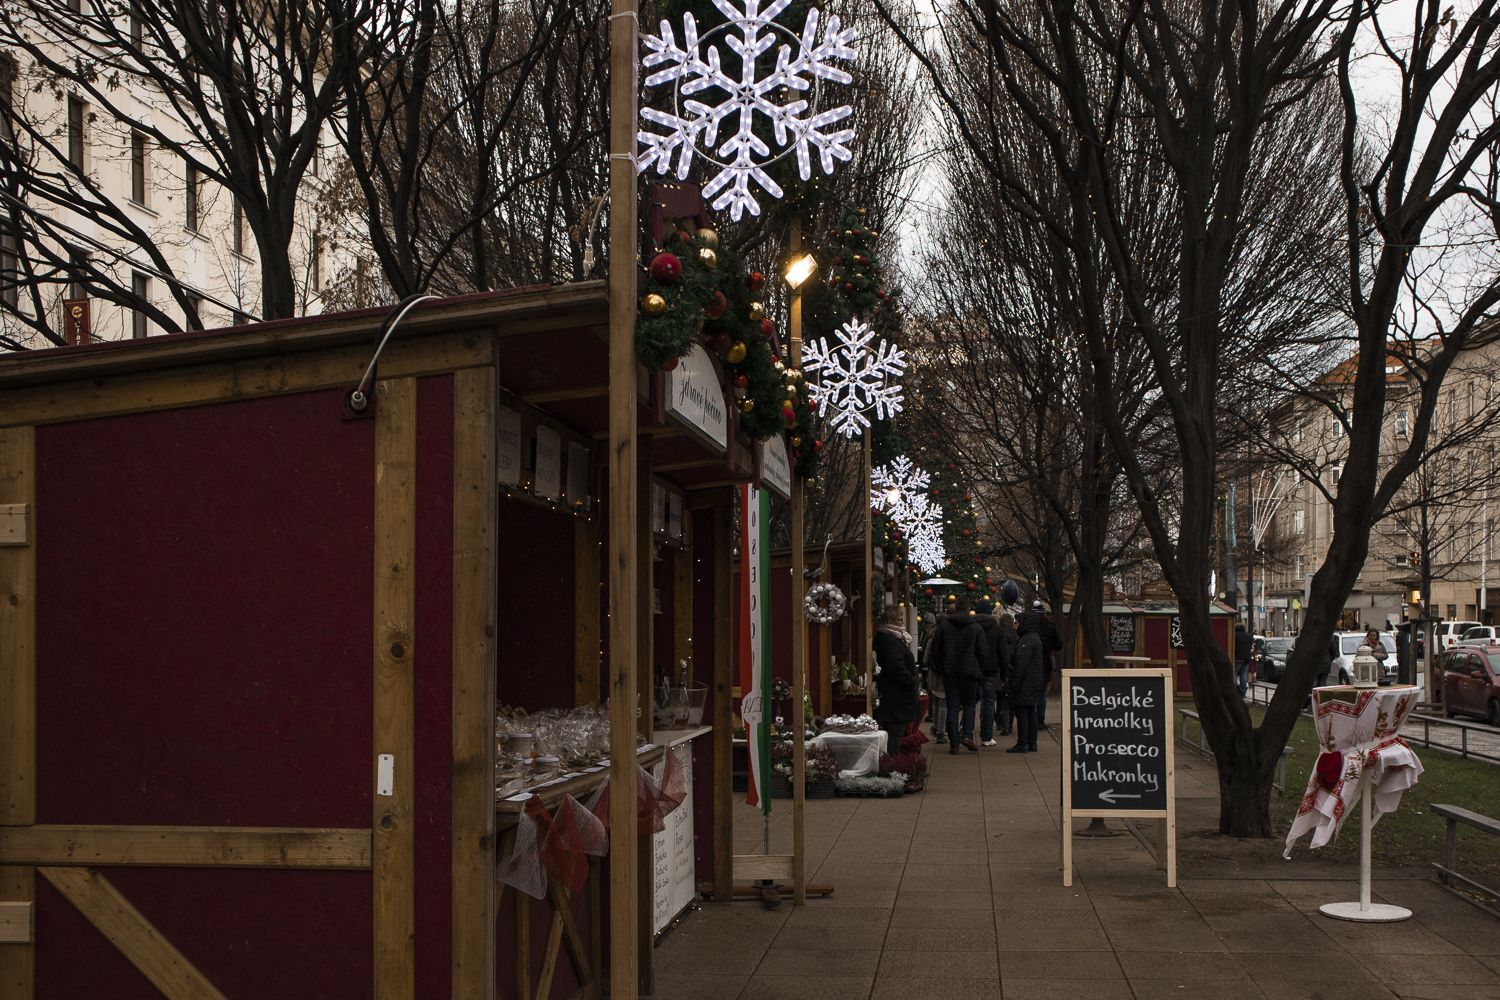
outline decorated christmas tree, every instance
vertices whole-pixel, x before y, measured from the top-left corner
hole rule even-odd
[[[930,500],[942,504],[945,514],[944,539],[949,562],[942,575],[957,581],[959,585],[942,588],[923,588],[917,605],[924,611],[938,609],[943,598],[949,595],[964,597],[971,601],[980,600],[996,602],[1000,581],[994,578],[987,563],[989,556],[979,533],[972,490],[960,478],[961,469],[953,463],[935,461],[926,466],[931,476]]]

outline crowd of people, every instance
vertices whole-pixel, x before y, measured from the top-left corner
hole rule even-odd
[[[924,623],[920,661],[912,654],[909,634],[903,630],[898,612],[877,630],[875,641],[878,698],[877,721],[893,735],[921,717],[916,683],[925,683],[936,742],[947,745],[950,755],[998,745],[996,736],[1016,735],[1010,753],[1036,752],[1038,731],[1045,728],[1046,697],[1063,643],[1058,628],[1040,601],[1027,610],[1015,607],[998,611],[987,601],[970,602],[962,596],[950,602],[946,613]],[[976,715],[980,739],[975,741]]]

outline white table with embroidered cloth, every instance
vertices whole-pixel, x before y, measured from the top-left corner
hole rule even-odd
[[[1314,724],[1321,749],[1287,838],[1285,856],[1289,858],[1297,839],[1311,831],[1311,848],[1323,847],[1335,836],[1356,803],[1362,803],[1360,902],[1325,904],[1320,911],[1333,918],[1363,921],[1390,921],[1410,918],[1411,912],[1401,907],[1370,903],[1370,830],[1380,817],[1397,810],[1403,793],[1417,783],[1424,767],[1398,731],[1419,701],[1418,687],[1357,688],[1352,686],[1319,687],[1313,690]]]

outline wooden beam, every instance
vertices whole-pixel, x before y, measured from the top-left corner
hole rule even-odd
[[[34,903],[29,901],[18,902],[0,902],[0,944],[31,944],[34,939]]]
[[[714,652],[712,669],[713,703],[711,718],[713,747],[712,782],[712,846],[713,892],[715,900],[728,901],[733,895],[733,713],[732,706],[734,682],[733,671],[734,638],[732,573],[733,569],[733,499],[726,497],[724,505],[711,512],[713,557],[713,618]]]
[[[537,979],[536,1000],[549,1000],[552,990],[552,984],[560,952],[564,929],[564,922],[561,913],[554,911],[544,954],[544,960]]]
[[[416,385],[414,378],[377,382],[374,554],[373,677],[374,706],[373,749],[376,779],[373,832],[374,995],[377,1000],[409,1000],[415,996],[414,704]]]
[[[9,504],[0,504],[0,546],[17,546],[30,544],[28,524],[29,505],[24,503],[13,503]]]
[[[733,858],[734,877],[738,881],[748,881],[752,882],[762,880],[789,879],[793,877],[794,859],[793,855],[740,855]]]
[[[35,653],[36,601],[36,545],[0,547],[0,826],[25,826],[36,821],[36,674]],[[35,513],[35,430],[29,426],[0,429],[0,503],[25,505],[29,512]],[[34,948],[30,943],[0,947],[0,997],[31,1000],[34,995]],[[35,898],[34,873],[30,867],[0,867],[0,902],[30,904]]]
[[[638,728],[648,743],[654,738],[653,685],[656,652],[654,646],[655,620],[654,610],[656,583],[655,542],[652,527],[652,485],[653,471],[649,447],[640,447],[637,451],[637,505],[636,534],[637,567],[636,590],[642,600],[637,606],[637,687],[642,703]],[[653,836],[640,836],[637,845],[637,960],[640,995],[648,996],[654,992],[654,859]]]
[[[80,868],[50,868],[42,870],[43,876],[144,975],[170,1000],[224,1000],[224,995],[180,952],[112,885],[99,873]]]
[[[517,1000],[523,1000],[532,996],[531,983],[531,963],[532,959],[531,934],[531,897],[518,890],[514,894],[514,994]]]
[[[154,826],[35,825],[19,827],[0,827],[0,865],[93,867],[116,866],[224,867],[330,870],[368,870],[371,866],[371,830],[356,828],[251,828]]]
[[[564,942],[567,946],[569,957],[581,987],[587,991],[596,978],[596,971],[592,966],[587,946],[581,935],[572,911],[571,896],[567,888],[556,879],[548,877],[549,895],[554,912],[561,917],[565,931]]]
[[[498,487],[495,461],[497,388],[494,368],[473,368],[454,375],[454,434],[453,601],[451,841],[452,907],[451,996],[457,1000],[493,1000],[496,971],[496,951],[494,879],[495,811],[493,807],[495,759],[494,716],[496,697],[496,618],[498,611]]]
[[[601,648],[600,644],[601,566],[599,550],[599,523],[592,518],[574,517],[574,686],[574,705],[596,705],[600,699]]]
[[[525,402],[532,405],[538,405],[554,402],[604,397],[608,395],[608,385],[599,385],[597,386],[583,386],[527,393],[519,397]]]
[[[343,387],[354,388],[369,361],[370,347],[366,345],[287,356],[263,357],[183,369],[128,374],[0,393],[0,427],[23,422],[41,424],[163,410]],[[380,374],[389,378],[421,376],[494,363],[492,338],[455,334],[414,341],[392,340],[381,359]]]

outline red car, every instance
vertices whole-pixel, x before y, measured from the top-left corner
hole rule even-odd
[[[1443,659],[1439,666],[1446,714],[1450,718],[1460,714],[1478,715],[1493,725],[1500,726],[1500,645],[1463,647],[1458,645],[1442,654]]]

